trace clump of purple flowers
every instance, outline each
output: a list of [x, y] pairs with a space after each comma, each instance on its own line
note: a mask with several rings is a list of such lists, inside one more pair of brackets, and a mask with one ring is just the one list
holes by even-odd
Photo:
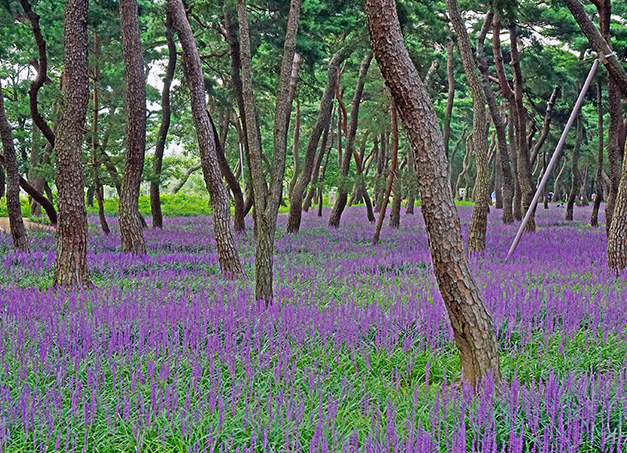
[[[512, 262], [502, 263], [516, 227], [500, 225], [498, 212], [491, 212], [486, 256], [471, 256], [471, 263], [497, 325], [504, 379], [498, 386], [486, 379], [477, 395], [459, 382], [460, 369], [447, 317], [435, 283], [422, 218], [405, 215], [400, 230], [384, 229], [379, 247], [371, 247], [372, 228], [361, 208], [350, 208], [339, 231], [326, 229], [326, 220], [305, 214], [301, 235], [278, 238], [275, 268], [275, 304], [267, 309], [253, 300], [253, 242], [250, 234], [237, 238], [248, 277], [244, 282], [224, 281], [220, 274], [209, 218], [169, 219], [163, 231], [147, 231], [148, 256], [121, 255], [118, 235], [102, 236], [93, 222], [88, 259], [96, 290], [66, 293], [49, 289], [54, 258], [54, 237], [36, 232], [35, 252], [25, 256], [11, 252], [8, 235], [0, 235], [2, 266], [0, 305], [0, 444], [2, 451], [369, 452], [614, 452], [627, 448], [626, 294], [624, 278], [610, 273], [605, 264], [605, 235], [584, 225], [589, 212], [580, 209], [573, 224], [563, 224], [561, 211], [554, 207], [549, 211], [538, 210], [539, 232], [525, 237]], [[466, 231], [472, 208], [459, 208]]]

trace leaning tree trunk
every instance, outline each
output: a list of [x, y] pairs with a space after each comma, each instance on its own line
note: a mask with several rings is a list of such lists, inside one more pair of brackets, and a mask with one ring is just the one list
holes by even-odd
[[483, 253], [485, 249], [487, 226], [487, 218], [489, 210], [488, 201], [490, 193], [489, 182], [490, 177], [488, 155], [488, 133], [490, 122], [486, 110], [486, 103], [483, 85], [477, 71], [477, 66], [472, 51], [470, 40], [456, 0], [446, 0], [447, 10], [457, 36], [457, 41], [464, 69], [469, 84], [473, 102], [473, 122], [472, 145], [474, 152], [477, 172], [475, 182], [475, 191], [476, 197], [472, 215], [468, 241], [468, 251]]
[[598, 118], [597, 123], [597, 128], [598, 144], [596, 170], [594, 183], [596, 195], [594, 201], [591, 217], [591, 226], [598, 227], [598, 214], [601, 203], [603, 200], [603, 179], [602, 175], [603, 169], [604, 139], [603, 135], [604, 133], [603, 108], [602, 101], [602, 85], [599, 77], [597, 85], [597, 114]]
[[214, 131], [205, 103], [205, 88], [200, 59], [196, 46], [193, 34], [181, 0], [168, 0], [168, 7], [183, 50], [183, 58], [186, 77], [189, 86], [194, 123], [198, 140], [198, 144], [206, 186], [209, 192], [213, 209], [214, 231], [219, 262], [223, 273], [226, 277], [236, 278], [242, 275], [243, 271], [235, 244], [230, 224], [230, 201], [219, 170]]
[[338, 195], [329, 218], [329, 226], [335, 229], [339, 227], [342, 214], [346, 205], [348, 194], [348, 190], [346, 181], [354, 151], [354, 144], [357, 128], [359, 112], [359, 108], [365, 83], [365, 79], [372, 60], [372, 55], [369, 51], [364, 58], [361, 65], [358, 77], [357, 85], [355, 90], [351, 106], [351, 116], [347, 136], [345, 151], [341, 163], [339, 180], [338, 185]]
[[89, 98], [87, 20], [88, 0], [67, 0], [65, 6], [64, 35], [65, 59], [64, 75], [62, 82], [63, 106], [55, 140], [56, 182], [59, 213], [59, 222], [57, 230], [57, 248], [54, 272], [54, 285], [70, 287], [90, 287], [86, 256], [87, 250], [88, 228], [84, 194], [84, 185], [81, 148], [83, 132]]
[[433, 267], [441, 294], [447, 310], [460, 356], [463, 380], [474, 385], [478, 384], [484, 376], [491, 375], [498, 382], [500, 378], [499, 354], [495, 328], [491, 316], [482, 300], [481, 293], [472, 275], [464, 250], [459, 219], [449, 184], [447, 158], [441, 133], [435, 111], [404, 44], [394, 0], [365, 0], [365, 7], [373, 48], [382, 74], [397, 104], [407, 132], [408, 139], [415, 152], [422, 210], [425, 221], [433, 262]]
[[328, 129], [331, 119], [333, 98], [336, 90], [339, 71], [339, 67], [342, 63], [350, 54], [347, 48], [343, 48], [333, 57], [328, 67], [327, 84], [321, 102], [318, 116], [308, 142], [304, 158], [304, 165], [294, 184], [290, 193], [290, 205], [287, 223], [287, 233], [297, 233], [300, 227], [304, 192], [311, 179], [314, 169], [316, 153], [320, 139], [324, 131]]
[[160, 192], [162, 165], [165, 146], [171, 118], [170, 95], [170, 89], [176, 66], [177, 55], [172, 22], [171, 14], [167, 12], [166, 21], [166, 41], [168, 49], [168, 61], [162, 91], [161, 101], [162, 115], [161, 124], [158, 132], [153, 163], [153, 179], [150, 184], [150, 197], [151, 211], [153, 220], [152, 224], [153, 228], [163, 228], [163, 219], [160, 196]]
[[[307, 195], [304, 200], [302, 210], [307, 212], [311, 206], [314, 197], [318, 190], [317, 184], [319, 180], [322, 161], [326, 153], [329, 152], [332, 146], [333, 139], [328, 138], [333, 135], [333, 126], [334, 122], [333, 119], [334, 115], [332, 110], [331, 119], [327, 127], [324, 132], [320, 146], [316, 154], [310, 186]], [[329, 143], [329, 148], [327, 152], [327, 143]]]
[[122, 179], [122, 184], [119, 202], [119, 224], [121, 237], [122, 253], [146, 254], [146, 245], [138, 205], [141, 180], [144, 162], [146, 138], [146, 89], [143, 54], [141, 47], [137, 0], [120, 0], [119, 5], [123, 55], [125, 66], [126, 89], [125, 93], [126, 127], [126, 140], [125, 163]]
[[6, 176], [7, 188], [6, 193], [9, 222], [13, 244], [16, 250], [23, 252], [29, 252], [29, 243], [22, 217], [20, 200], [19, 196], [20, 190], [20, 178], [16, 154], [11, 129], [5, 112], [2, 87], [0, 83], [0, 137], [4, 152], [4, 157], [6, 165]]
[[582, 140], [583, 131], [582, 128], [582, 120], [581, 116], [577, 116], [576, 134], [576, 138], [572, 153], [571, 162], [571, 182], [567, 204], [565, 220], [569, 221], [573, 221], [573, 211], [575, 202], [580, 185], [580, 178], [578, 165], [579, 157], [579, 152]]

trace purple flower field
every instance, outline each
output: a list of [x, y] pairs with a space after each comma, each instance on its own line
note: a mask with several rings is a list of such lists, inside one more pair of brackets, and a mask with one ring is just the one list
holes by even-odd
[[[219, 272], [210, 217], [166, 219], [164, 231], [147, 231], [148, 256], [121, 255], [118, 231], [105, 238], [92, 218], [88, 260], [95, 291], [63, 293], [51, 289], [55, 237], [47, 233], [30, 233], [35, 252], [24, 256], [11, 251], [10, 235], [0, 234], [0, 323], [0, 446], [2, 452], [329, 452], [627, 452], [627, 288], [624, 275], [617, 277], [606, 268], [606, 232], [588, 227], [590, 208], [576, 208], [574, 224], [563, 222], [564, 208], [538, 209], [538, 233], [524, 236], [512, 262], [502, 263], [518, 226], [502, 226], [499, 211], [490, 212], [486, 255], [471, 257], [471, 264], [497, 325], [504, 379], [498, 387], [486, 380], [478, 396], [459, 384], [460, 368], [444, 307], [435, 284], [422, 216], [403, 216], [397, 232], [384, 227], [379, 247], [370, 246], [374, 226], [367, 222], [362, 208], [349, 208], [338, 231], [327, 230], [327, 219], [305, 214], [300, 235], [278, 238], [275, 260], [275, 303], [267, 310], [252, 298], [254, 254], [251, 230], [238, 241], [248, 279], [242, 282], [224, 281]], [[459, 207], [466, 235], [472, 207]], [[284, 231], [285, 217], [279, 216], [279, 231]]]

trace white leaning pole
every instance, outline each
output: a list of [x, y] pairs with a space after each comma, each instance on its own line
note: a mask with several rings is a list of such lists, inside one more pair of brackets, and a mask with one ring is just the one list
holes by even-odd
[[536, 207], [538, 200], [549, 177], [552, 168], [556, 163], [569, 131], [574, 122], [577, 115], [580, 109], [595, 72], [599, 64], [599, 60], [597, 57], [594, 61], [567, 123], [554, 152], [537, 189], [532, 201], [520, 226], [513, 242], [509, 250], [505, 262], [510, 258], [518, 245], [528, 222]]

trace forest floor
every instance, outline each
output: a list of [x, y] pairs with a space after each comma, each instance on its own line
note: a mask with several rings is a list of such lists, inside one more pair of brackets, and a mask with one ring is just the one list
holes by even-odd
[[[146, 230], [147, 256], [121, 254], [117, 219], [109, 218], [113, 233], [106, 237], [99, 231], [97, 217], [91, 217], [88, 262], [95, 290], [66, 292], [51, 289], [56, 240], [50, 231], [29, 230], [33, 253], [12, 252], [10, 235], [0, 234], [0, 450], [10, 452], [52, 451], [235, 452], [440, 452], [547, 451], [610, 452], [627, 450], [627, 278], [607, 270], [605, 229], [588, 226], [591, 208], [575, 208], [575, 222], [564, 222], [564, 209], [554, 205], [537, 211], [538, 232], [524, 235], [513, 259], [503, 262], [518, 225], [503, 226], [497, 209], [490, 211], [486, 254], [470, 256], [470, 263], [498, 332], [503, 380], [497, 384], [487, 379], [477, 393], [459, 384], [460, 366], [446, 312], [436, 286], [422, 215], [403, 215], [398, 231], [384, 225], [379, 246], [371, 247], [373, 229], [361, 207], [347, 208], [339, 230], [328, 230], [328, 208], [321, 219], [313, 212], [304, 214], [300, 235], [284, 235], [286, 216], [280, 215], [275, 257], [275, 301], [269, 308], [254, 301], [254, 241], [249, 218], [247, 233], [236, 238], [247, 277], [242, 281], [225, 281], [220, 274], [210, 217], [166, 218], [164, 230]], [[473, 208], [459, 206], [465, 239]]]
[[[36, 229], [50, 231], [54, 231], [54, 227], [47, 225], [41, 223], [33, 222], [26, 218], [22, 218], [26, 229]], [[11, 231], [10, 225], [8, 217], [0, 217], [0, 231], [7, 233], [10, 233]]]

